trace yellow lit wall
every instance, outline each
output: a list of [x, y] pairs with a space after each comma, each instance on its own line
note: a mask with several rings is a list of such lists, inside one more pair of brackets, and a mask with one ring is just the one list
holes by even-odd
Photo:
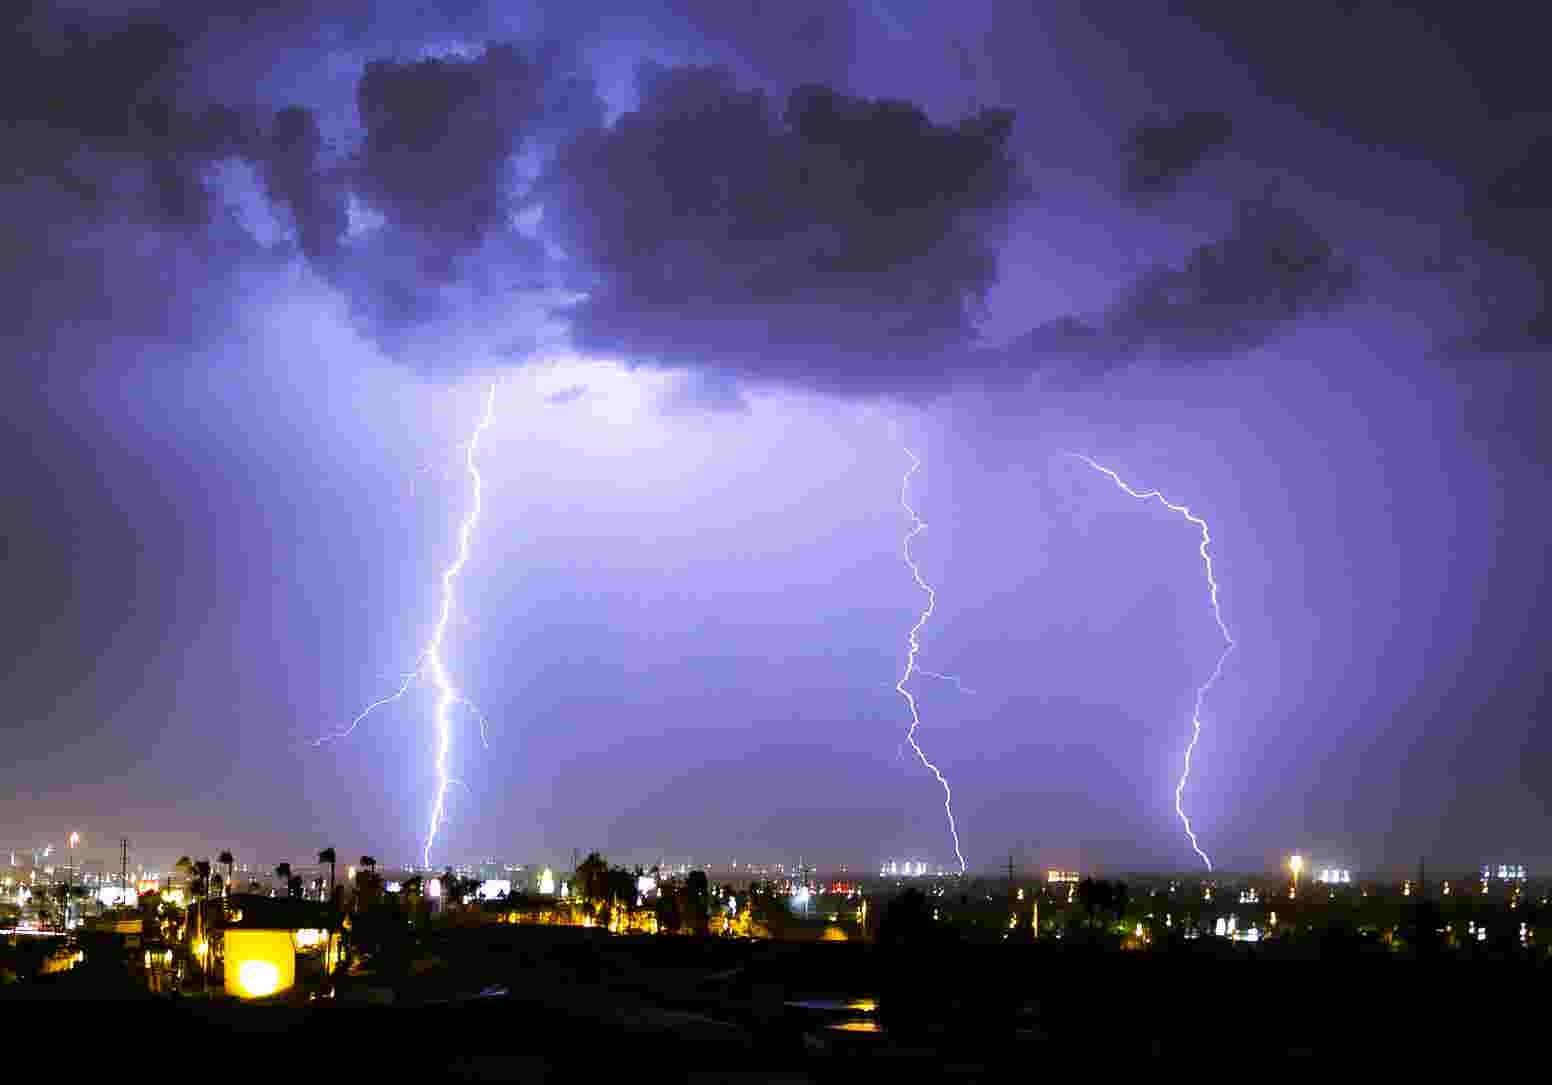
[[285, 991], [294, 985], [296, 958], [292, 931], [232, 929], [225, 932], [225, 990], [227, 994], [245, 998], [257, 998]]

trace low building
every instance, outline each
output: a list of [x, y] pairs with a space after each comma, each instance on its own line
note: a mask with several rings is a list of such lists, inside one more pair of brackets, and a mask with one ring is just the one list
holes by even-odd
[[222, 933], [224, 965], [224, 987], [227, 994], [241, 998], [261, 998], [282, 994], [296, 986], [300, 975], [330, 977], [341, 963], [343, 929], [340, 914], [327, 904], [296, 899], [239, 894], [228, 899]]

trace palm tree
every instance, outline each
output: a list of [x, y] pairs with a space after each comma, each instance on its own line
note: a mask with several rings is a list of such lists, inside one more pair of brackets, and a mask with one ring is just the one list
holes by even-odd
[[289, 862], [282, 862], [276, 866], [274, 873], [276, 878], [280, 881], [283, 887], [289, 892], [289, 885], [292, 874]]
[[229, 887], [232, 883], [232, 879], [234, 863], [234, 856], [230, 850], [223, 850], [218, 857], [218, 862], [226, 866], [228, 872], [224, 883]]
[[378, 861], [374, 857], [367, 855], [362, 855], [359, 860], [359, 865], [363, 868], [369, 871], [374, 871]]
[[330, 871], [329, 892], [332, 899], [335, 880], [336, 850], [332, 847], [327, 847], [318, 852], [318, 863], [329, 863]]
[[200, 860], [194, 864], [201, 896], [208, 896], [209, 882], [212, 866], [208, 860]]

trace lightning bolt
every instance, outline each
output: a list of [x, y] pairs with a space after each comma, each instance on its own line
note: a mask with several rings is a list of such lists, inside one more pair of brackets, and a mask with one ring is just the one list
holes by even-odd
[[1219, 601], [1219, 586], [1215, 578], [1209, 548], [1211, 538], [1207, 523], [1190, 512], [1187, 506], [1170, 503], [1159, 490], [1138, 491], [1122, 480], [1116, 472], [1079, 453], [1068, 453], [1108, 477], [1123, 491], [1133, 498], [1144, 500], [1156, 500], [1199, 528], [1201, 535], [1199, 551], [1204, 564], [1213, 614], [1225, 644], [1209, 677], [1197, 690], [1192, 717], [1193, 732], [1185, 752], [1183, 772], [1175, 789], [1175, 809], [1183, 824], [1193, 849], [1206, 865], [1209, 872], [1213, 869], [1210, 857], [1202, 850], [1182, 805], [1182, 795], [1190, 776], [1191, 760], [1202, 729], [1201, 712], [1205, 697], [1221, 675], [1225, 662], [1236, 645], [1222, 617]]
[[348, 736], [377, 709], [401, 700], [419, 678], [429, 677], [437, 692], [434, 719], [437, 736], [436, 764], [438, 784], [422, 861], [429, 867], [429, 855], [445, 812], [447, 789], [453, 785], [468, 786], [447, 774], [446, 762], [450, 746], [451, 712], [455, 707], [467, 708], [478, 720], [482, 745], [488, 748], [487, 721], [476, 705], [463, 695], [454, 684], [442, 658], [441, 651], [452, 616], [455, 598], [455, 582], [469, 559], [472, 536], [483, 510], [483, 478], [478, 468], [476, 455], [480, 439], [494, 421], [496, 387], [493, 383], [488, 392], [484, 413], [465, 446], [464, 465], [471, 481], [472, 495], [471, 505], [459, 528], [457, 555], [442, 573], [439, 615], [429, 639], [414, 668], [405, 674], [399, 687], [393, 692], [369, 704], [342, 729], [313, 741], [314, 748]]
[[894, 687], [907, 703], [912, 721], [905, 738], [924, 766], [935, 776], [945, 792], [944, 806], [962, 875], [966, 866], [952, 809], [952, 793], [949, 783], [940, 770], [927, 757], [914, 736], [921, 723], [916, 699], [906, 686], [913, 674], [918, 672], [956, 681], [948, 676], [922, 671], [916, 665], [916, 658], [920, 651], [919, 634], [934, 612], [936, 595], [934, 589], [924, 580], [911, 552], [911, 541], [928, 528], [908, 501], [910, 479], [920, 469], [921, 461], [909, 448], [902, 447], [912, 462], [901, 481], [900, 504], [913, 523], [903, 542], [903, 557], [912, 574], [916, 584], [927, 596], [927, 603], [908, 635], [908, 652], [905, 671]]
[[[423, 853], [423, 863], [429, 867], [429, 857], [444, 813], [447, 789], [451, 783], [446, 765], [450, 744], [451, 723], [449, 715], [454, 706], [470, 704], [454, 684], [442, 658], [441, 649], [452, 615], [455, 597], [455, 582], [469, 559], [472, 536], [482, 513], [483, 481], [476, 458], [480, 438], [494, 422], [497, 385], [492, 384], [487, 395], [485, 410], [466, 447], [465, 466], [471, 482], [471, 505], [459, 529], [457, 556], [441, 575], [441, 607], [439, 617], [422, 658], [438, 694], [434, 717], [438, 738], [436, 765], [439, 782]], [[485, 725], [481, 716], [482, 738]]]

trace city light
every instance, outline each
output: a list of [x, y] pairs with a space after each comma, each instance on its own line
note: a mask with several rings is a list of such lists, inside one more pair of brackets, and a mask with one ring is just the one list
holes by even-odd
[[279, 989], [280, 973], [276, 965], [268, 961], [258, 960], [248, 960], [239, 966], [239, 983], [245, 996], [254, 998], [270, 996]]
[[294, 985], [296, 972], [296, 952], [292, 932], [281, 930], [260, 930], [228, 929], [225, 934], [225, 989], [227, 994], [242, 998], [262, 998], [286, 989]]
[[478, 895], [481, 900], [490, 900], [511, 894], [512, 884], [509, 879], [488, 879], [482, 882], [478, 890]]

